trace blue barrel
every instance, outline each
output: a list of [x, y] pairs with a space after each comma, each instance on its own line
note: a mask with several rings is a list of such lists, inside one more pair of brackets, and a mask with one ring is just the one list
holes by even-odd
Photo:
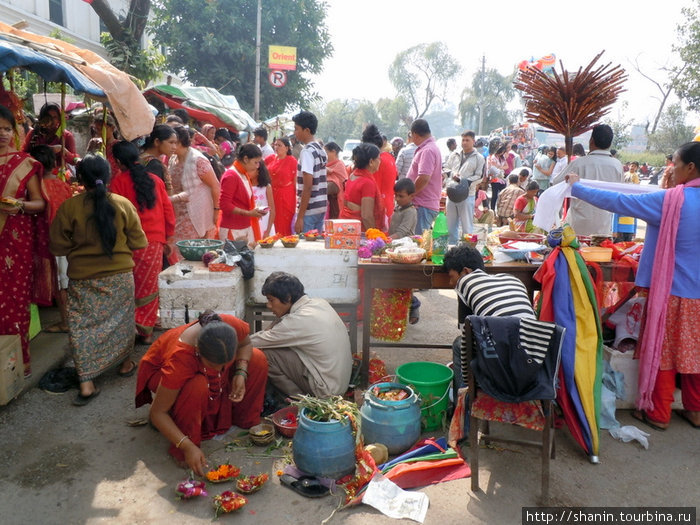
[[293, 458], [296, 465], [303, 472], [315, 476], [337, 479], [355, 472], [355, 440], [352, 434], [352, 427], [349, 421], [342, 423], [338, 421], [322, 422], [312, 420], [306, 416], [306, 409], [302, 409], [297, 428], [293, 438]]
[[[398, 455], [409, 449], [420, 438], [421, 424], [421, 411], [419, 398], [410, 387], [398, 383], [384, 382], [373, 385], [365, 392], [363, 405], [360, 410], [361, 414], [361, 427], [365, 444], [380, 443], [386, 446], [390, 455]], [[377, 390], [383, 392], [394, 389], [400, 389], [407, 393], [406, 398], [396, 401], [384, 400], [374, 395]]]

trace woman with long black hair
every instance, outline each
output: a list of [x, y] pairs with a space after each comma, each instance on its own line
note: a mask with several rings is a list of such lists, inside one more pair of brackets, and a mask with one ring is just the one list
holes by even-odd
[[137, 367], [130, 357], [134, 344], [134, 301], [133, 252], [147, 247], [148, 242], [141, 226], [137, 210], [127, 198], [107, 192], [111, 176], [109, 163], [101, 156], [89, 154], [77, 165], [77, 175], [87, 192], [68, 199], [61, 205], [50, 228], [51, 250], [56, 255], [66, 255], [68, 262], [68, 313], [69, 343], [80, 381], [80, 392], [72, 404], [79, 406], [86, 405], [100, 393], [93, 380], [110, 368], [120, 363], [119, 375], [129, 377]]
[[127, 198], [136, 208], [145, 234], [148, 240], [148, 247], [134, 252], [134, 276], [136, 307], [135, 314], [137, 341], [143, 344], [152, 344], [153, 329], [156, 323], [159, 305], [158, 298], [158, 275], [162, 268], [163, 253], [166, 249], [168, 238], [174, 234], [175, 220], [173, 207], [168, 197], [164, 182], [140, 164], [138, 148], [130, 142], [122, 141], [115, 144], [113, 148], [114, 156], [122, 172], [115, 177], [110, 186], [112, 192]]
[[167, 167], [170, 158], [175, 152], [177, 144], [177, 135], [174, 129], [170, 126], [163, 124], [156, 124], [150, 135], [146, 137], [140, 157], [140, 163], [145, 167], [147, 171], [159, 177], [165, 184], [166, 189], [170, 195], [172, 191], [172, 182]]

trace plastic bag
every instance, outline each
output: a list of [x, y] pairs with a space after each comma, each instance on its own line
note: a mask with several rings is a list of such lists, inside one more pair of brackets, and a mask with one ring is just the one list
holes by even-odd
[[649, 434], [632, 425], [631, 425], [610, 429], [609, 431], [612, 437], [626, 443], [635, 440], [639, 441], [642, 446], [646, 449], [648, 449], [648, 440]]
[[247, 245], [246, 241], [233, 241], [227, 240], [224, 245], [223, 250], [227, 255], [240, 256], [240, 260], [235, 263], [241, 268], [243, 279], [248, 280], [254, 276], [254, 253]]

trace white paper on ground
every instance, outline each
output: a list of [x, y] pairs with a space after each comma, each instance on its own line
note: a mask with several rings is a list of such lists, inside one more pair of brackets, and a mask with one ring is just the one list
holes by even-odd
[[423, 493], [403, 490], [394, 483], [380, 474], [376, 474], [371, 480], [365, 493], [362, 502], [371, 506], [388, 516], [397, 519], [408, 518], [423, 524], [429, 504], [429, 499], [427, 495]]

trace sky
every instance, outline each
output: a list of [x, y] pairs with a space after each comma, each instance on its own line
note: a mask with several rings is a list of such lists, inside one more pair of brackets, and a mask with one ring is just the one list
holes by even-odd
[[[585, 2], [555, 2], [505, 0], [480, 3], [462, 0], [407, 0], [400, 2], [392, 0], [327, 0], [329, 7], [327, 21], [334, 50], [333, 56], [326, 61], [323, 73], [313, 77], [316, 90], [326, 102], [338, 98], [375, 100], [396, 95], [388, 76], [389, 67], [398, 53], [417, 44], [442, 41], [463, 68], [461, 78], [455, 84], [449, 100], [457, 106], [463, 86], [468, 84], [479, 67], [482, 55], [486, 55], [486, 68], [495, 68], [503, 75], [509, 74], [520, 61], [554, 53], [570, 72], [586, 65], [601, 51], [606, 50], [597, 64], [621, 65], [629, 75], [624, 92], [608, 116], [615, 120], [633, 119], [637, 124], [652, 121], [659, 105], [657, 87], [637, 73], [632, 64], [636, 59], [647, 74], [660, 81], [665, 78], [659, 67], [673, 64], [672, 45], [677, 42], [676, 25], [682, 21], [682, 7], [697, 5], [695, 0], [669, 0], [659, 3], [648, 0], [589, 0]], [[629, 107], [623, 112], [620, 105], [625, 100]], [[694, 114], [690, 120], [700, 120]]]

